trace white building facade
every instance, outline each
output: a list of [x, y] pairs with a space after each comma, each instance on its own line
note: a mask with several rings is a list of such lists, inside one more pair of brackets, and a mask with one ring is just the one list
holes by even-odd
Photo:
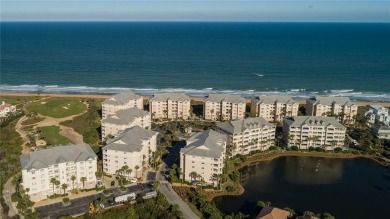
[[283, 122], [283, 132], [284, 134], [283, 139], [286, 143], [288, 147], [296, 146], [300, 149], [309, 149], [309, 147], [320, 147], [326, 150], [332, 150], [337, 147], [344, 147], [344, 145], [346, 134], [346, 128], [341, 124], [333, 117], [300, 116], [294, 117], [286, 117]]
[[[193, 134], [186, 142], [186, 146], [180, 150], [180, 166], [183, 175], [181, 177], [186, 181], [190, 182], [197, 181], [201, 182], [203, 179], [205, 183], [217, 185], [216, 176], [223, 173], [225, 155], [227, 142], [227, 137], [224, 135], [219, 133], [212, 130], [205, 131]], [[196, 176], [199, 175], [200, 177]]]
[[191, 118], [191, 98], [185, 94], [179, 93], [156, 93], [149, 101], [149, 112], [151, 112], [153, 119], [165, 118], [166, 119], [183, 119], [185, 120]]
[[[67, 184], [67, 191], [74, 189], [86, 189], [95, 187], [96, 183], [97, 160], [97, 156], [89, 145], [71, 145], [67, 146], [59, 146], [48, 149], [34, 151], [26, 155], [22, 155], [20, 158], [22, 169], [23, 187], [24, 189], [29, 188], [30, 199], [35, 202], [45, 199], [54, 193], [63, 194], [62, 184]], [[58, 187], [51, 183], [53, 177], [61, 183]], [[76, 180], [72, 181], [72, 176], [76, 176]], [[82, 177], [86, 177], [83, 184]]]
[[5, 117], [8, 113], [12, 113], [16, 112], [16, 107], [10, 104], [8, 104], [3, 101], [1, 101], [0, 104], [0, 117]]
[[259, 117], [264, 117], [267, 121], [271, 122], [278, 121], [282, 121], [285, 116], [297, 116], [298, 114], [299, 104], [289, 96], [259, 96], [252, 99], [251, 102], [251, 112], [254, 116]]
[[217, 131], [228, 136], [228, 147], [231, 152], [231, 155], [234, 156], [238, 154], [246, 155], [253, 151], [264, 151], [269, 149], [269, 147], [274, 146], [275, 140], [275, 136], [276, 126], [270, 123], [263, 118], [246, 118], [248, 119], [237, 120], [226, 122], [217, 122]]
[[385, 107], [376, 105], [371, 105], [369, 106], [375, 116], [375, 120], [380, 123], [382, 123], [386, 125], [390, 125], [390, 122], [389, 109]]
[[352, 102], [348, 97], [326, 97], [316, 96], [306, 100], [306, 114], [312, 116], [332, 116], [337, 118], [341, 123], [346, 124], [353, 124], [355, 120], [355, 116], [357, 115], [358, 111], [358, 106]]
[[110, 115], [114, 115], [117, 111], [131, 108], [136, 107], [140, 109], [143, 109], [143, 97], [142, 97], [131, 92], [127, 92], [129, 93], [123, 93], [115, 95], [113, 97], [102, 102], [102, 118], [104, 119], [108, 117]]
[[244, 119], [245, 117], [246, 106], [246, 102], [244, 98], [239, 95], [221, 94], [210, 94], [204, 101], [204, 106], [203, 111], [204, 115], [204, 119], [209, 120], [225, 120]]
[[126, 129], [137, 125], [145, 129], [151, 129], [151, 114], [148, 112], [135, 107], [132, 108], [118, 111], [114, 114], [109, 116], [101, 121], [102, 140], [106, 139], [109, 136], [116, 136], [122, 131]]
[[[124, 132], [117, 137], [108, 140], [106, 145], [103, 149], [103, 171], [108, 174], [112, 175], [117, 173], [117, 170], [121, 169], [123, 166], [127, 165], [132, 171], [132, 173], [128, 175], [131, 177], [141, 177], [144, 169], [149, 165], [151, 157], [156, 150], [157, 146], [157, 137], [158, 133], [153, 131], [146, 130], [138, 126], [134, 126], [125, 130]], [[136, 170], [136, 166], [140, 167]]]

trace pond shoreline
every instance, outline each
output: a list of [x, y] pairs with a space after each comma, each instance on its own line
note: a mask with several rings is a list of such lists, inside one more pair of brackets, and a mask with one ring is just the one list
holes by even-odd
[[[326, 158], [345, 159], [364, 158], [372, 160], [383, 166], [390, 167], [390, 162], [383, 160], [381, 160], [375, 156], [370, 155], [354, 154], [350, 154], [322, 152], [312, 152], [290, 151], [281, 150], [279, 151], [273, 151], [266, 153], [256, 154], [251, 157], [249, 157], [242, 163], [238, 166], [236, 170], [240, 170], [241, 169], [263, 161], [269, 161], [281, 157], [313, 157]], [[244, 187], [239, 183], [237, 185], [237, 190], [233, 192], [222, 191], [206, 190], [206, 194], [209, 201], [212, 201], [214, 198], [224, 196], [237, 196], [242, 195], [245, 191]]]

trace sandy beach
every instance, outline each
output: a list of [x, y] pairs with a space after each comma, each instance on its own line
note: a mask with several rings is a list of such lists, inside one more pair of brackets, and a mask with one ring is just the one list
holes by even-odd
[[[40, 94], [40, 96], [45, 97], [57, 97], [78, 98], [83, 98], [102, 99], [106, 99], [112, 97], [112, 95], [107, 95], [87, 94], [48, 94], [44, 93], [46, 94]], [[390, 107], [390, 102], [373, 102], [363, 101], [365, 102], [359, 101], [354, 102], [359, 106], [374, 105], [378, 105], [386, 107]], [[1, 92], [0, 97], [13, 96], [37, 96], [37, 94], [31, 93], [2, 93]], [[202, 97], [191, 97], [192, 100], [196, 102], [201, 102], [205, 99]], [[305, 100], [295, 100], [300, 104], [305, 104]], [[150, 97], [151, 96], [143, 96], [147, 101]], [[246, 99], [246, 102], [249, 103], [251, 102], [251, 99]]]

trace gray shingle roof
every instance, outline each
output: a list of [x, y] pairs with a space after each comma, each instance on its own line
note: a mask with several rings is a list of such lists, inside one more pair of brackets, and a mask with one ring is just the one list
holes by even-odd
[[115, 105], [123, 105], [127, 103], [131, 100], [134, 100], [142, 98], [142, 97], [131, 92], [126, 92], [128, 93], [121, 93], [113, 96], [113, 97], [102, 102], [102, 104]]
[[153, 98], [150, 99], [150, 101], [166, 101], [170, 100], [175, 101], [183, 101], [181, 102], [187, 101], [191, 101], [191, 98], [185, 94], [183, 93], [157, 93], [155, 94], [154, 94]]
[[277, 102], [279, 103], [286, 104], [293, 104], [298, 103], [289, 96], [259, 96], [253, 99], [253, 101], [257, 104], [262, 104], [260, 103], [269, 104], [273, 104]]
[[20, 160], [22, 168], [27, 170], [36, 169], [46, 168], [52, 165], [64, 162], [68, 162], [72, 161], [74, 162], [85, 161], [91, 158], [96, 158], [97, 156], [88, 144], [82, 144], [82, 145], [78, 145], [58, 146], [51, 148], [39, 150], [30, 153], [25, 155], [20, 155]]
[[336, 118], [332, 117], [328, 117], [308, 116], [295, 116], [293, 117], [285, 117], [283, 121], [283, 122], [288, 124], [289, 126], [293, 126], [295, 127], [307, 124], [307, 125], [312, 126], [326, 126], [324, 127], [331, 125], [338, 128], [342, 128], [345, 129], [345, 127], [336, 120]]
[[198, 133], [196, 133], [190, 137], [187, 141], [187, 145], [183, 148], [179, 152], [188, 155], [192, 155], [206, 157], [218, 158], [221, 156], [225, 149], [223, 147], [224, 143], [227, 141], [227, 137], [224, 135], [216, 132], [212, 130], [209, 130]]
[[306, 100], [314, 105], [320, 104], [323, 105], [331, 105], [334, 103], [339, 104], [345, 106], [349, 106], [356, 105], [348, 98], [350, 97], [343, 97], [319, 96], [315, 96]]
[[205, 102], [209, 101], [210, 102], [222, 102], [222, 101], [234, 103], [241, 103], [245, 104], [245, 98], [241, 97], [240, 95], [224, 94], [209, 94], [207, 98], [203, 101]]
[[225, 122], [217, 122], [217, 126], [221, 129], [222, 129], [230, 133], [234, 134], [243, 132], [248, 129], [252, 129], [262, 127], [274, 127], [276, 126], [272, 124], [267, 121], [263, 118], [262, 117], [259, 117], [255, 118], [249, 118], [231, 121]]
[[105, 150], [110, 150], [123, 151], [128, 152], [141, 151], [142, 147], [142, 141], [148, 140], [153, 137], [153, 136], [158, 134], [157, 132], [146, 130], [142, 128], [139, 126], [135, 126], [125, 130], [123, 133], [116, 137], [112, 139], [107, 140], [107, 145], [102, 149]]
[[102, 119], [102, 123], [108, 123], [112, 124], [125, 125], [130, 123], [134, 121], [135, 118], [139, 117], [143, 117], [149, 115], [150, 115], [150, 113], [146, 111], [136, 108], [138, 107], [133, 107], [133, 108], [122, 110], [117, 111], [114, 115], [109, 115], [106, 119]]

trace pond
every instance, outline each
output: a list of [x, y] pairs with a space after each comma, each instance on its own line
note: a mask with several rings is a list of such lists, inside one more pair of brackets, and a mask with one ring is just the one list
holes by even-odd
[[362, 158], [351, 159], [318, 158], [312, 157], [281, 157], [268, 161], [260, 162], [254, 165], [241, 169], [241, 183], [245, 189], [244, 195], [236, 196], [231, 196], [219, 197], [214, 200], [220, 210], [226, 213], [239, 211], [254, 216], [260, 212], [256, 207], [256, 202], [260, 200], [265, 201], [270, 201], [272, 205], [280, 208], [289, 207], [298, 211], [304, 211], [309, 210], [318, 213], [329, 212], [337, 218], [390, 218], [390, 174], [388, 169], [371, 160]]

